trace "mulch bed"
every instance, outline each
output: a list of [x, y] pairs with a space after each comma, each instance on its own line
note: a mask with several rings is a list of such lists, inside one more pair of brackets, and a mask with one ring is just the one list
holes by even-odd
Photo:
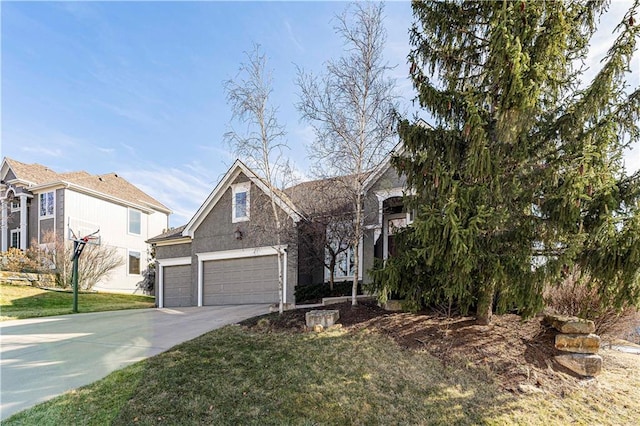
[[517, 314], [495, 315], [489, 326], [477, 325], [472, 317], [447, 317], [430, 312], [408, 313], [395, 313], [386, 311], [372, 302], [362, 302], [353, 308], [349, 302], [317, 308], [298, 309], [251, 319], [241, 323], [246, 327], [267, 332], [308, 332], [305, 325], [305, 313], [311, 310], [337, 309], [341, 312], [339, 322], [346, 331], [356, 331], [364, 329], [376, 331], [390, 337], [401, 347], [407, 350], [425, 351], [441, 360], [444, 365], [461, 366], [473, 365], [481, 369], [487, 369], [493, 374], [501, 388], [511, 392], [527, 392], [544, 391], [560, 396], [583, 380], [553, 361], [553, 356], [558, 353], [554, 347], [555, 331], [544, 325], [540, 316], [524, 322]]

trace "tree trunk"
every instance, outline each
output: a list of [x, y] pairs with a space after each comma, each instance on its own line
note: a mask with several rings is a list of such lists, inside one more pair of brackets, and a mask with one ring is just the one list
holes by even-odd
[[[283, 314], [284, 308], [283, 278], [283, 266], [282, 261], [283, 257], [282, 250], [279, 244], [277, 250], [278, 274], [278, 280], [279, 302], [279, 314]], [[280, 243], [280, 239], [278, 237], [278, 243]]]
[[334, 277], [335, 271], [336, 262], [335, 259], [335, 255], [330, 262], [330, 270], [329, 268], [330, 273], [329, 280], [330, 290], [332, 293], [334, 289], [334, 285], [335, 275]]
[[493, 303], [495, 288], [495, 284], [492, 282], [482, 286], [479, 292], [476, 316], [476, 320], [477, 324], [484, 325], [490, 324], [492, 317]]
[[[358, 192], [356, 198], [356, 215], [355, 236], [355, 240], [353, 245], [354, 255], [354, 265], [352, 293], [352, 306], [357, 306], [357, 289], [359, 278], [359, 250], [360, 238], [362, 227], [361, 228], [362, 215], [361, 194], [362, 190], [360, 181], [358, 176]], [[360, 166], [358, 170], [360, 173]]]

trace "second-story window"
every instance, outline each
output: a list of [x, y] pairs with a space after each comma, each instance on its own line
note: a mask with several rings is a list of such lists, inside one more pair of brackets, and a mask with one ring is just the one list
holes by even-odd
[[133, 209], [128, 209], [128, 233], [135, 235], [141, 235], [141, 212]]
[[54, 215], [55, 207], [55, 201], [54, 190], [49, 192], [39, 194], [40, 209], [39, 216], [42, 217], [49, 217]]
[[249, 220], [250, 212], [250, 182], [244, 182], [236, 185], [232, 185], [232, 222], [235, 223]]

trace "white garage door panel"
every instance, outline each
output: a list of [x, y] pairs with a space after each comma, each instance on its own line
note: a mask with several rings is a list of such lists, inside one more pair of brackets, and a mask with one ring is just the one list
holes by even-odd
[[178, 266], [167, 266], [163, 268], [164, 298], [164, 306], [167, 307], [193, 306], [192, 297], [191, 272], [191, 265], [180, 265]]
[[275, 255], [244, 258], [209, 261], [204, 262], [204, 305], [244, 304], [249, 303], [278, 303], [278, 282], [277, 259]]

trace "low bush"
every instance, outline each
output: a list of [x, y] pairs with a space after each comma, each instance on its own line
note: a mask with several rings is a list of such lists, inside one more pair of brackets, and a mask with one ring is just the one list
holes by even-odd
[[[315, 302], [319, 301], [325, 297], [331, 297], [350, 296], [352, 293], [352, 281], [343, 281], [341, 282], [335, 282], [333, 292], [330, 288], [329, 283], [312, 284], [296, 286], [295, 291], [295, 299], [297, 304]], [[361, 283], [358, 284], [358, 294], [363, 294]]]
[[639, 326], [640, 316], [638, 310], [632, 307], [626, 307], [619, 309], [603, 304], [595, 288], [590, 288], [588, 284], [588, 277], [580, 276], [579, 271], [573, 271], [567, 276], [562, 284], [558, 286], [550, 286], [546, 289], [544, 297], [547, 309], [554, 313], [579, 317], [593, 320], [596, 326], [596, 333], [614, 335], [618, 337], [629, 338], [635, 334], [635, 328]]
[[0, 255], [0, 270], [11, 272], [36, 273], [43, 272], [43, 268], [37, 252], [33, 250], [28, 250], [25, 252], [16, 248], [11, 248]]

